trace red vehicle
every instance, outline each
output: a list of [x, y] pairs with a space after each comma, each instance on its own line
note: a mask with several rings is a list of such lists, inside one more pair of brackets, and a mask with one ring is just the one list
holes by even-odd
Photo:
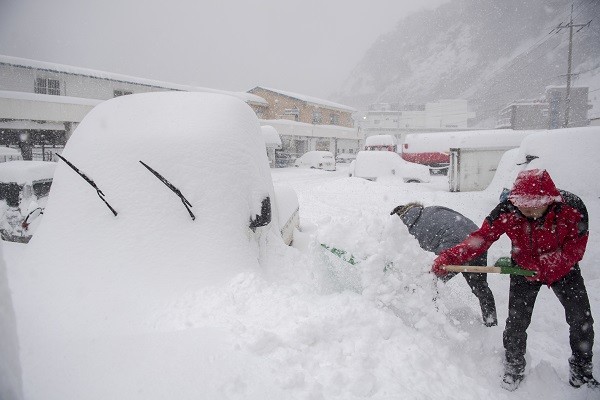
[[534, 131], [516, 131], [503, 129], [501, 130], [485, 130], [412, 134], [408, 134], [402, 147], [402, 158], [407, 161], [427, 165], [431, 167], [433, 173], [438, 172], [445, 173], [449, 165], [451, 148], [478, 148], [494, 146], [502, 146], [513, 145], [517, 148], [521, 141], [525, 136]]

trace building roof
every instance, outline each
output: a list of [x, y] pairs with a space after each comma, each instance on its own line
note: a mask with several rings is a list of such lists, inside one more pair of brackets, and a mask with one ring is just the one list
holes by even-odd
[[261, 89], [269, 91], [312, 104], [329, 108], [336, 109], [342, 111], [353, 113], [357, 111], [357, 110], [351, 107], [330, 101], [302, 94], [295, 93], [261, 86], [258, 86], [248, 91], [249, 93], [257, 89]]
[[10, 65], [20, 67], [68, 74], [84, 76], [114, 81], [168, 89], [174, 90], [196, 92], [208, 92], [226, 94], [239, 98], [244, 101], [264, 105], [269, 105], [262, 97], [250, 93], [242, 92], [233, 92], [201, 87], [177, 84], [161, 81], [142, 78], [108, 72], [66, 65], [28, 59], [9, 56], [0, 54], [0, 64]]
[[20, 100], [36, 101], [40, 101], [53, 103], [70, 104], [93, 106], [99, 104], [104, 100], [84, 98], [65, 96], [32, 93], [11, 91], [0, 91], [0, 98]]

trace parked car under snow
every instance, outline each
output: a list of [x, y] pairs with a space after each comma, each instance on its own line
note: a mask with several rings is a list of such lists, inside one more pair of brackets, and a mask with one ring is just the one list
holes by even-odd
[[335, 160], [332, 153], [328, 151], [310, 151], [298, 158], [295, 162], [295, 167], [300, 167], [316, 169], [321, 169], [325, 170], [332, 171], [336, 170], [336, 165]]
[[42, 211], [47, 201], [56, 164], [52, 162], [34, 161], [9, 161], [0, 163], [0, 236], [3, 240], [24, 243], [29, 241], [39, 222], [36, 218]]
[[357, 159], [350, 164], [349, 175], [374, 181], [382, 177], [396, 177], [400, 178], [407, 183], [414, 183], [429, 182], [431, 178], [429, 168], [423, 165], [406, 162], [396, 153], [388, 151], [360, 151], [357, 155]]
[[[165, 369], [164, 359], [170, 354], [190, 354], [191, 348], [199, 359], [209, 359], [213, 348], [220, 346], [230, 332], [215, 325], [205, 329], [197, 328], [195, 334], [182, 333], [182, 313], [194, 306], [194, 297], [205, 289], [229, 283], [240, 275], [258, 272], [276, 255], [291, 251], [282, 240], [282, 227], [288, 242], [298, 221], [298, 201], [292, 189], [274, 190], [258, 118], [247, 104], [232, 96], [208, 93], [170, 92], [123, 96], [98, 104], [81, 122], [67, 144], [54, 174], [53, 187], [41, 223], [23, 258], [23, 278], [20, 283], [28, 292], [27, 300], [14, 302], [19, 319], [19, 344], [22, 352], [21, 367], [25, 389], [31, 398], [101, 398], [106, 381], [121, 389], [123, 398], [133, 398], [146, 371], [159, 371], [170, 383], [182, 378], [190, 382], [198, 373], [197, 365], [176, 362]], [[232, 352], [222, 364], [243, 363], [237, 353]], [[170, 349], [159, 357], [148, 356], [158, 349]], [[46, 379], [51, 368], [56, 379]], [[203, 339], [196, 339], [199, 330]]]

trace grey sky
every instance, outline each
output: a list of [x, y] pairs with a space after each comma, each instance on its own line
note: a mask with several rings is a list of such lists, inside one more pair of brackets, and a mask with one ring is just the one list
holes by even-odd
[[381, 34], [391, 30], [402, 17], [422, 8], [435, 6], [448, 0], [372, 0], [366, 1], [328, 0], [219, 0], [209, 1], [173, 0], [0, 0], [0, 54], [15, 56], [172, 82], [228, 90], [245, 91], [259, 85], [326, 98], [338, 88], [375, 39]]

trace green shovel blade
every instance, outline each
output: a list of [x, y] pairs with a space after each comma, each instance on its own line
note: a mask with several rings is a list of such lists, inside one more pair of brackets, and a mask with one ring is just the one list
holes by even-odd
[[324, 244], [321, 244], [322, 247], [328, 250], [335, 255], [341, 259], [352, 265], [355, 265], [359, 263], [352, 254], [348, 254], [346, 251], [338, 249], [337, 248], [328, 246]]
[[537, 275], [535, 271], [527, 270], [514, 266], [510, 257], [500, 257], [493, 266], [501, 268], [501, 274], [507, 274], [525, 276], [529, 277]]

